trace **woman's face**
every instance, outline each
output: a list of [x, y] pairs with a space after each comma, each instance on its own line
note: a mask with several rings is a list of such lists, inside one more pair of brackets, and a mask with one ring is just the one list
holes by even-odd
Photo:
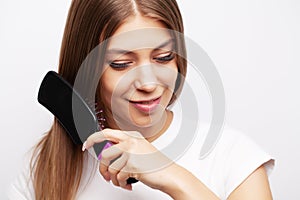
[[177, 69], [176, 60], [174, 52], [174, 43], [170, 34], [161, 22], [154, 20], [154, 19], [138, 15], [127, 18], [123, 24], [119, 27], [113, 36], [109, 41], [105, 57], [104, 70], [101, 79], [102, 91], [101, 91], [104, 103], [111, 110], [113, 117], [113, 121], [118, 128], [136, 130], [136, 128], [150, 127], [162, 121], [165, 113], [166, 115], [166, 108], [172, 96], [174, 89], [177, 76]]

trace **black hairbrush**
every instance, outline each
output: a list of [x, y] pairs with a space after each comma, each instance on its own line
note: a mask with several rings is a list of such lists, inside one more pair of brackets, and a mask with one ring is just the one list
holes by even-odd
[[[92, 134], [102, 129], [99, 125], [97, 116], [93, 107], [88, 105], [79, 94], [67, 81], [63, 79], [60, 75], [53, 71], [49, 71], [45, 76], [43, 80], [39, 89], [38, 96], [38, 102], [46, 108], [55, 116], [66, 131], [72, 140], [75, 144], [80, 145]], [[99, 158], [101, 154], [102, 150], [111, 145], [110, 141], [103, 141], [105, 142], [98, 143], [94, 145], [94, 149]], [[129, 184], [137, 182], [137, 180], [133, 178], [128, 178], [127, 183]], [[76, 114], [76, 125], [75, 123], [73, 114]], [[74, 109], [77, 111], [74, 113]]]

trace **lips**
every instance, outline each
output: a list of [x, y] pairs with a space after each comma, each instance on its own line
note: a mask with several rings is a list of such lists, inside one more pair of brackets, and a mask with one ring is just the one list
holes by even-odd
[[159, 98], [156, 98], [148, 100], [131, 101], [129, 101], [134, 107], [143, 112], [147, 112], [148, 113], [154, 111], [156, 109], [160, 102], [161, 97], [157, 97]]

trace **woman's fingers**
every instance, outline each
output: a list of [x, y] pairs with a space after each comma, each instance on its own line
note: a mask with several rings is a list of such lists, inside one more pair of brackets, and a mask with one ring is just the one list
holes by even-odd
[[89, 149], [91, 147], [96, 143], [98, 143], [102, 142], [106, 140], [108, 140], [114, 143], [118, 143], [126, 138], [126, 136], [122, 131], [110, 129], [104, 129], [104, 130], [97, 132], [89, 136], [85, 142], [84, 143], [82, 148], [83, 152], [85, 149]]
[[119, 180], [118, 179], [118, 175], [122, 170], [126, 164], [127, 163], [127, 159], [128, 159], [125, 153], [123, 154], [118, 158], [114, 160], [108, 168], [109, 169], [107, 169], [110, 175], [111, 180], [115, 186], [120, 186]]
[[127, 180], [130, 178], [130, 174], [128, 172], [124, 171], [120, 171], [117, 176], [117, 179], [119, 183], [120, 187], [121, 187], [127, 190], [132, 190], [132, 186], [131, 184], [127, 184]]
[[[93, 134], [88, 138], [83, 147], [83, 149], [88, 149], [92, 147], [95, 143], [99, 143], [108, 140], [115, 144], [101, 152], [99, 170], [101, 174], [105, 180], [110, 181], [115, 185], [131, 191], [132, 187], [131, 184], [126, 181], [130, 178], [134, 178], [138, 180], [152, 184], [154, 176], [147, 176], [141, 175], [150, 170], [156, 169], [160, 168], [161, 161], [163, 161], [162, 157], [156, 148], [147, 141], [139, 132], [133, 131], [124, 131], [108, 129], [105, 129], [101, 131]], [[149, 163], [149, 160], [151, 160], [155, 163]], [[155, 159], [150, 159], [150, 157]]]
[[116, 183], [115, 178], [115, 174], [123, 168], [127, 161], [126, 154], [120, 149], [119, 149], [117, 145], [114, 145], [109, 148], [102, 151], [102, 157], [100, 163], [99, 170], [101, 174], [107, 181], [112, 180], [113, 180], [114, 183]]
[[85, 142], [83, 144], [82, 151], [85, 151], [85, 149], [89, 149], [91, 147], [96, 143], [99, 143], [105, 141], [106, 139], [103, 133], [100, 131], [101, 132], [97, 132], [89, 136]]
[[123, 188], [128, 190], [132, 190], [132, 188], [131, 184], [127, 184], [127, 179], [131, 177], [130, 176], [129, 170], [124, 170], [127, 168], [126, 165], [128, 161], [130, 155], [126, 152], [124, 152], [119, 148], [119, 144], [116, 145], [111, 147], [103, 151], [102, 157], [99, 168], [99, 171], [106, 181], [110, 181], [110, 179], [115, 186], [119, 186]]

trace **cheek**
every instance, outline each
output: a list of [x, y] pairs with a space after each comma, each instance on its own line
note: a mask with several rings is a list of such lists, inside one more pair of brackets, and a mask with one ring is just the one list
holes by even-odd
[[170, 91], [174, 92], [176, 82], [178, 71], [178, 69], [176, 63], [173, 63], [167, 67], [161, 68], [159, 68], [157, 72], [157, 76], [160, 82], [167, 87]]
[[112, 95], [116, 87], [116, 84], [114, 83], [117, 83], [118, 79], [114, 74], [109, 71], [111, 70], [106, 70], [103, 74], [101, 78], [101, 87], [100, 91], [102, 98], [103, 99], [105, 104], [110, 106], [111, 105], [111, 101]]
[[101, 93], [106, 105], [109, 105], [111, 108], [112, 98], [116, 99], [116, 97], [121, 97], [124, 92], [128, 86], [128, 84], [124, 84], [123, 77], [122, 79], [123, 75], [122, 73], [116, 72], [111, 69], [108, 69], [103, 73], [101, 81], [102, 87], [101, 86], [102, 91], [99, 92]]

